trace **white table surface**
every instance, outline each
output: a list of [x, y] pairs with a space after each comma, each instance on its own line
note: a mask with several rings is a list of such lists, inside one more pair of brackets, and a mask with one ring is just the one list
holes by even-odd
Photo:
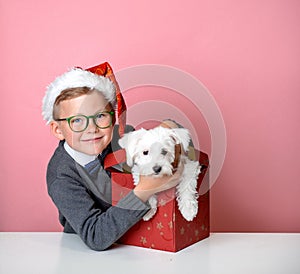
[[130, 246], [118, 245], [106, 251], [98, 252], [88, 249], [76, 235], [60, 233], [13, 233], [1, 232], [0, 237], [0, 274], [18, 274], [16, 273], [44, 274], [53, 273], [74, 274], [78, 273], [85, 274], [95, 273], [99, 274], [128, 273], [147, 274], [170, 273], [174, 274], [202, 273], [259, 274], [300, 274], [300, 234], [227, 233], [214, 233], [208, 238], [176, 253], [148, 249]]

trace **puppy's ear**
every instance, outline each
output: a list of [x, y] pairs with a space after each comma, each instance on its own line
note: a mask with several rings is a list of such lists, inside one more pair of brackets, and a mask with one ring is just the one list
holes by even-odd
[[128, 133], [127, 133], [123, 135], [123, 137], [118, 140], [118, 145], [119, 143], [120, 147], [125, 149], [127, 147], [129, 136], [132, 132]]
[[126, 161], [129, 166], [133, 166], [133, 159], [138, 142], [139, 142], [144, 134], [145, 134], [146, 130], [142, 128], [142, 129], [125, 134], [124, 135], [118, 142], [121, 147], [125, 149], [126, 153]]
[[177, 145], [178, 144], [181, 144], [184, 151], [187, 151], [189, 146], [190, 139], [190, 134], [188, 130], [184, 128], [174, 128], [170, 130], [172, 130], [174, 134], [172, 134], [172, 136], [175, 140]]
[[126, 161], [129, 166], [132, 166], [133, 163], [132, 162], [133, 151], [131, 151], [133, 147], [129, 146], [130, 141], [132, 138], [132, 136], [131, 135], [135, 132], [129, 132], [131, 133], [124, 134], [122, 138], [120, 138], [118, 142], [121, 148], [125, 149], [126, 153]]

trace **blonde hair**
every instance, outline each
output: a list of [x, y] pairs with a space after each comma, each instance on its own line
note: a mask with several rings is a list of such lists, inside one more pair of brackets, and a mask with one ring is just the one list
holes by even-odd
[[53, 114], [54, 119], [57, 119], [56, 115], [58, 115], [59, 111], [59, 104], [63, 101], [69, 100], [72, 99], [85, 95], [90, 94], [93, 92], [99, 92], [95, 89], [92, 89], [88, 87], [78, 87], [74, 88], [69, 88], [62, 91], [59, 96], [58, 95], [54, 103], [53, 110]]

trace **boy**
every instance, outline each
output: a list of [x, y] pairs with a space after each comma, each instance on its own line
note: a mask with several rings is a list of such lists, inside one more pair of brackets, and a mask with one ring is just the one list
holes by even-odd
[[[153, 178], [145, 176], [141, 176], [139, 184], [115, 206], [111, 206], [111, 183], [110, 174], [103, 167], [103, 162], [106, 155], [112, 151], [111, 144], [113, 136], [115, 121], [115, 108], [118, 103], [118, 117], [122, 115], [125, 108], [111, 69], [108, 63], [104, 63], [87, 71], [79, 68], [73, 69], [56, 78], [49, 86], [43, 101], [43, 115], [50, 127], [52, 133], [60, 142], [49, 163], [47, 171], [47, 182], [48, 192], [59, 212], [59, 219], [66, 233], [75, 233], [79, 235], [86, 245], [95, 250], [105, 250], [118, 240], [125, 232], [142, 218], [150, 208], [147, 201], [153, 194], [176, 186], [180, 175], [180, 169], [173, 175], [160, 178]], [[120, 126], [119, 131], [123, 135], [124, 127], [124, 117], [119, 120]]]

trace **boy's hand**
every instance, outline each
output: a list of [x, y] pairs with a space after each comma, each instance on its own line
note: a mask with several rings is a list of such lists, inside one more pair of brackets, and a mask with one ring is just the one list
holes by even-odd
[[134, 191], [135, 195], [139, 198], [144, 202], [146, 202], [151, 196], [155, 194], [169, 189], [174, 187], [178, 184], [183, 172], [183, 165], [179, 164], [176, 171], [173, 175], [169, 176], [164, 176], [157, 178], [158, 177], [148, 176], [142, 176], [141, 174], [139, 184], [135, 187]]

